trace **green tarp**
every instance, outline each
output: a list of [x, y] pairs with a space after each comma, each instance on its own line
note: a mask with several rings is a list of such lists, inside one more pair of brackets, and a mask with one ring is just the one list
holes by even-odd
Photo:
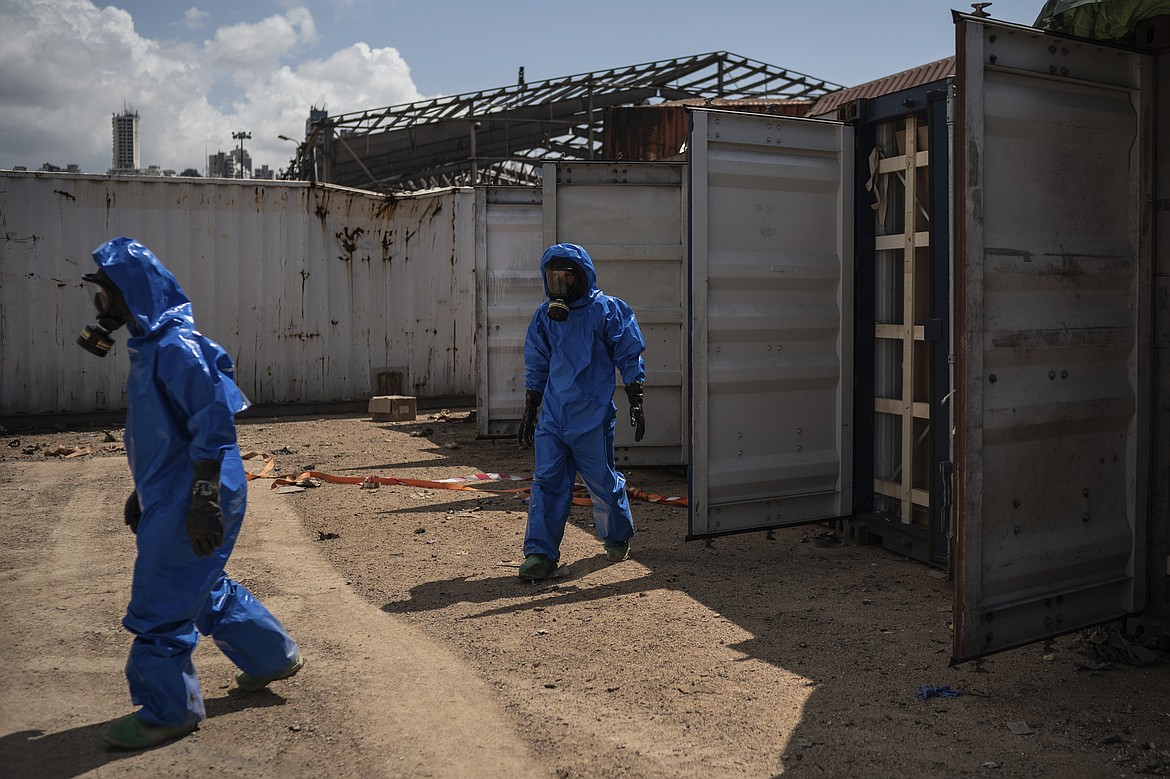
[[1141, 20], [1160, 15], [1170, 15], [1170, 0], [1048, 0], [1036, 21], [1034, 26], [1081, 37], [1132, 45], [1134, 28]]

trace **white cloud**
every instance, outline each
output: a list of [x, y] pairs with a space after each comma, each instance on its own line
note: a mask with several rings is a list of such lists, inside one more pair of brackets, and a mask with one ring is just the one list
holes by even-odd
[[315, 26], [310, 12], [303, 8], [295, 8], [283, 15], [270, 16], [257, 23], [243, 23], [219, 28], [212, 39], [204, 44], [207, 60], [212, 67], [229, 70], [236, 74], [237, 80], [246, 80], [247, 74], [272, 69], [279, 66], [281, 59], [299, 44], [312, 42], [316, 36]]
[[[317, 37], [313, 16], [301, 6], [256, 22], [219, 28], [201, 45], [150, 40], [137, 34], [130, 14], [114, 7], [98, 8], [88, 0], [24, 0], [20, 3], [0, 3], [0, 71], [5, 75], [0, 81], [0, 168], [78, 163], [85, 172], [103, 173], [111, 164], [111, 116], [127, 105], [139, 111], [142, 137], [142, 163], [181, 170], [190, 166], [203, 171], [207, 154], [235, 147], [231, 132], [246, 129], [253, 137], [244, 143], [256, 166], [282, 167], [290, 158], [293, 146], [276, 138], [280, 134], [300, 137], [311, 105], [327, 106], [332, 114], [421, 99], [398, 50], [357, 43], [321, 59], [296, 62], [296, 53]], [[192, 7], [184, 16], [188, 23], [203, 13]]]
[[210, 17], [210, 13], [193, 6], [186, 11], [184, 15], [184, 24], [191, 29], [197, 29], [203, 27], [206, 21]]

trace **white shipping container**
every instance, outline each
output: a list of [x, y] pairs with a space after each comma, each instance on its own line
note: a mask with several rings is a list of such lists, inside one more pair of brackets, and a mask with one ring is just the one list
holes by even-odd
[[474, 195], [470, 188], [395, 199], [363, 191], [305, 183], [143, 178], [3, 172], [0, 180], [0, 416], [123, 410], [127, 361], [123, 355], [127, 332], [119, 331], [113, 355], [103, 361], [88, 356], [73, 342], [94, 313], [82, 275], [92, 270], [91, 250], [110, 238], [126, 234], [145, 243], [176, 276], [192, 301], [199, 329], [224, 346], [236, 362], [238, 383], [255, 404], [294, 404], [367, 400], [371, 394], [406, 394], [427, 397], [474, 395]]

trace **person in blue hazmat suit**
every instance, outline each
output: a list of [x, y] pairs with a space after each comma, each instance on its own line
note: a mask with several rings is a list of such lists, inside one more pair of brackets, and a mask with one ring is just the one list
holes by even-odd
[[598, 287], [594, 265], [584, 247], [563, 242], [546, 248], [540, 264], [547, 298], [536, 311], [527, 331], [524, 349], [525, 369], [525, 406], [518, 436], [520, 447], [534, 446], [535, 463], [520, 578], [533, 581], [545, 578], [555, 571], [578, 471], [592, 499], [596, 535], [603, 541], [609, 561], [626, 560], [634, 526], [623, 474], [615, 470], [614, 442], [617, 408], [613, 401], [616, 367], [625, 385], [636, 442], [645, 434], [643, 395], [645, 342], [631, 306], [618, 298], [604, 294]]
[[77, 342], [94, 355], [105, 356], [113, 346], [112, 332], [126, 325], [131, 366], [126, 388], [128, 405], [124, 440], [135, 489], [125, 505], [125, 520], [136, 533], [137, 552], [130, 601], [122, 624], [135, 636], [126, 667], [132, 701], [142, 708], [111, 723], [104, 739], [119, 748], [144, 748], [190, 733], [206, 715], [200, 685], [191, 658], [200, 634], [209, 636], [240, 670], [236, 683], [247, 693], [294, 674], [304, 665], [298, 646], [278, 620], [247, 589], [224, 572], [245, 515], [247, 481], [237, 444], [234, 416], [250, 404], [234, 382], [234, 363], [220, 346], [197, 331], [190, 302], [177, 281], [145, 245], [122, 236], [102, 244], [92, 254], [99, 269], [83, 278], [96, 287], [97, 322], [83, 330]]

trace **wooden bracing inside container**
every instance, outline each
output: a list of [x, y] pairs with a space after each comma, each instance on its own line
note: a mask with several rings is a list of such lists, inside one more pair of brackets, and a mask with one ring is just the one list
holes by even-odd
[[877, 273], [877, 313], [875, 352], [880, 363], [874, 389], [874, 407], [878, 454], [873, 489], [886, 514], [898, 517], [904, 523], [930, 525], [931, 415], [929, 384], [930, 353], [925, 332], [931, 283], [928, 132], [925, 120], [913, 115], [883, 126], [878, 133], [895, 142], [879, 145], [871, 166], [871, 187], [877, 199], [874, 207], [878, 212], [875, 250], [886, 271]]

